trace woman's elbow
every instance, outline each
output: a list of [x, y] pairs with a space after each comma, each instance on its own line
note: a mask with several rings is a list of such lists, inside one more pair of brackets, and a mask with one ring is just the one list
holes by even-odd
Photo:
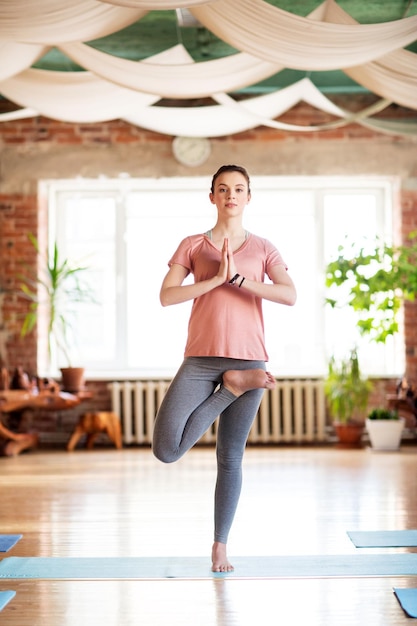
[[169, 306], [170, 304], [169, 298], [167, 296], [165, 292], [161, 292], [160, 295], [160, 302], [163, 308], [164, 307]]
[[295, 289], [291, 289], [287, 295], [287, 297], [285, 303], [286, 305], [290, 306], [294, 306], [297, 300], [297, 293]]

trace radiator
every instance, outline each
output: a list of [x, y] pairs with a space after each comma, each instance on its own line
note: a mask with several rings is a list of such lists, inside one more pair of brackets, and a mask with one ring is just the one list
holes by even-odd
[[[248, 442], [254, 444], [321, 442], [326, 441], [326, 420], [325, 401], [322, 379], [277, 379], [276, 389], [265, 391], [260, 407], [250, 433]], [[110, 386], [112, 402], [112, 410], [121, 417], [124, 444], [151, 444], [155, 415], [170, 384], [170, 380], [139, 380], [141, 381], [111, 382]], [[200, 441], [205, 444], [214, 444], [216, 439], [217, 420]]]

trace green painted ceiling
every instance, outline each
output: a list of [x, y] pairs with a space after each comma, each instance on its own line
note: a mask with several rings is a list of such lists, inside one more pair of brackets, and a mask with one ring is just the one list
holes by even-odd
[[[196, 62], [218, 58], [235, 53], [236, 50], [203, 28], [193, 27], [179, 27], [175, 10], [164, 11], [151, 11], [143, 18], [131, 26], [109, 36], [89, 42], [92, 46], [104, 52], [127, 59], [139, 61], [176, 45], [181, 42]], [[361, 24], [386, 22], [417, 14], [417, 0], [338, 0], [338, 4]], [[323, 92], [334, 93], [359, 93], [367, 91], [340, 71], [328, 71], [326, 72], [309, 72], [308, 76]], [[305, 76], [305, 72], [288, 69], [258, 84], [245, 89], [240, 92], [254, 94], [264, 93], [288, 85]], [[81, 69], [56, 49], [52, 49], [43, 58], [38, 61], [34, 67], [51, 70], [72, 71]], [[297, 15], [306, 16], [320, 4], [323, 0], [268, 0], [270, 4]], [[417, 32], [416, 40], [408, 49], [417, 53]]]

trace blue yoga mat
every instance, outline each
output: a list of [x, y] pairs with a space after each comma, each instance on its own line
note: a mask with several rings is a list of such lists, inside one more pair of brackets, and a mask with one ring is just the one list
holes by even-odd
[[0, 535], [0, 552], [6, 552], [10, 549], [21, 539], [23, 535], [19, 534], [20, 535], [13, 535], [9, 534], [11, 535]]
[[402, 607], [409, 617], [417, 618], [417, 589], [413, 588], [402, 589], [398, 588], [394, 588], [394, 592]]
[[11, 599], [16, 595], [16, 591], [0, 591], [0, 611], [4, 608]]
[[389, 530], [385, 531], [348, 531], [348, 535], [356, 547], [360, 548], [387, 547], [417, 547], [417, 530]]
[[383, 555], [329, 555], [241, 557], [233, 557], [234, 572], [223, 574], [211, 572], [209, 560], [205, 557], [97, 557], [93, 558], [79, 557], [60, 558], [56, 557], [11, 557], [3, 559], [0, 563], [0, 579], [108, 579], [112, 580], [119, 579], [202, 579], [226, 576], [236, 578], [306, 578], [339, 577], [385, 577], [417, 575], [417, 554], [402, 553]]

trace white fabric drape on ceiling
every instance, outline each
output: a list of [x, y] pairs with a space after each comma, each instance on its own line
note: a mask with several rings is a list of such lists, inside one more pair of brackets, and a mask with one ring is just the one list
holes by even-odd
[[[88, 123], [120, 118], [145, 128], [172, 135], [185, 134], [216, 136], [231, 134], [263, 124], [275, 128], [300, 132], [335, 127], [354, 121], [382, 132], [397, 133], [415, 133], [415, 123], [397, 123], [369, 117], [392, 102], [417, 110], [417, 55], [401, 48], [417, 38], [417, 16], [381, 24], [360, 25], [332, 0], [325, 0], [307, 17], [299, 17], [276, 8], [263, 0], [230, 0], [173, 2], [169, 0], [40, 0], [1, 0], [0, 5], [0, 94], [22, 107], [21, 116], [26, 118], [33, 112], [63, 121]], [[181, 44], [140, 62], [122, 59], [93, 48], [85, 42], [117, 31], [138, 21], [150, 10], [172, 9], [186, 6], [200, 22], [237, 49], [236, 53], [217, 60], [195, 63]], [[286, 67], [308, 70], [341, 69], [354, 80], [384, 99], [361, 112], [353, 114], [338, 108], [306, 79], [270, 94], [237, 102], [227, 94], [243, 87], [248, 87], [276, 74]], [[336, 117], [334, 121], [315, 127], [303, 127], [279, 123], [275, 118], [302, 100]], [[85, 70], [77, 72], [58, 72], [29, 68], [54, 45]], [[166, 108], [156, 104], [160, 98], [188, 99], [209, 96], [218, 103], [212, 106]], [[0, 121], [19, 118], [17, 113], [0, 115]]]
[[[382, 108], [388, 105], [387, 101], [378, 102], [372, 111], [368, 110], [352, 115], [336, 106], [329, 100], [306, 78], [282, 90], [238, 103], [224, 93], [213, 96], [219, 105], [195, 107], [175, 107], [151, 106], [154, 102], [141, 101], [135, 92], [130, 100], [126, 92], [109, 83], [101, 86], [100, 99], [99, 104], [90, 94], [95, 92], [95, 78], [88, 73], [81, 81], [80, 73], [70, 73], [63, 83], [65, 77], [61, 78], [59, 97], [55, 102], [56, 108], [53, 118], [65, 121], [78, 122], [105, 121], [115, 118], [113, 107], [118, 95], [125, 98], [122, 119], [130, 123], [150, 130], [169, 135], [178, 134], [198, 137], [207, 136], [215, 137], [241, 132], [262, 124], [278, 129], [292, 131], [313, 131], [345, 125], [354, 121], [367, 127], [384, 132], [398, 134], [417, 133], [417, 124], [398, 123], [367, 119], [367, 115], [375, 112], [377, 107]], [[338, 122], [319, 126], [297, 126], [281, 123], [274, 119], [289, 109], [302, 100], [339, 118]], [[0, 120], [9, 121], [41, 114], [49, 116], [51, 84], [38, 93], [38, 110], [27, 108], [0, 116]], [[68, 108], [67, 93], [72, 90], [76, 90], [76, 97]]]
[[[273, 75], [282, 70], [283, 66], [260, 60], [244, 53], [235, 54], [222, 59], [208, 61], [196, 64], [188, 54], [177, 62], [163, 64], [155, 61], [137, 62], [123, 59], [101, 52], [81, 43], [60, 45], [61, 50], [74, 61], [98, 75], [117, 84], [133, 89], [155, 94], [168, 98], [189, 98], [208, 97], [218, 91], [233, 91], [260, 81]], [[175, 48], [182, 52], [186, 52], [181, 44]], [[171, 54], [174, 55], [175, 49], [171, 47]]]
[[7, 86], [3, 92], [7, 98], [18, 103], [22, 106], [36, 109], [41, 114], [52, 119], [74, 123], [86, 123], [103, 122], [122, 117], [133, 110], [158, 102], [158, 97], [126, 89], [102, 80], [88, 72], [47, 72], [35, 69], [30, 69], [4, 82]]
[[163, 10], [181, 8], [188, 8], [192, 6], [204, 5], [209, 3], [213, 0], [101, 0], [102, 2], [116, 6], [154, 10]]
[[[405, 50], [397, 50], [389, 53], [376, 61], [349, 68], [344, 69], [345, 73], [357, 82], [383, 97], [389, 98], [401, 105], [412, 108], [416, 108], [417, 86], [417, 55]], [[328, 2], [325, 18], [336, 23], [353, 24], [358, 23], [334, 2]]]
[[76, 41], [87, 41], [106, 36], [134, 23], [146, 15], [148, 11], [116, 7], [94, 0], [35, 0], [1, 0], [0, 5], [0, 39], [10, 40], [29, 43], [40, 43], [54, 45], [61, 42]]
[[28, 44], [13, 42], [0, 42], [0, 81], [17, 74], [29, 67], [44, 55], [47, 51], [48, 47], [38, 44]]
[[417, 27], [417, 15], [395, 21], [377, 24], [362, 25], [354, 24], [338, 24], [315, 21], [290, 14], [269, 4], [263, 0], [219, 0], [201, 7], [190, 8], [190, 12], [207, 28], [221, 39], [238, 49], [266, 60], [297, 69], [308, 70], [323, 70], [340, 69], [374, 60], [391, 51], [410, 44], [416, 39]]

